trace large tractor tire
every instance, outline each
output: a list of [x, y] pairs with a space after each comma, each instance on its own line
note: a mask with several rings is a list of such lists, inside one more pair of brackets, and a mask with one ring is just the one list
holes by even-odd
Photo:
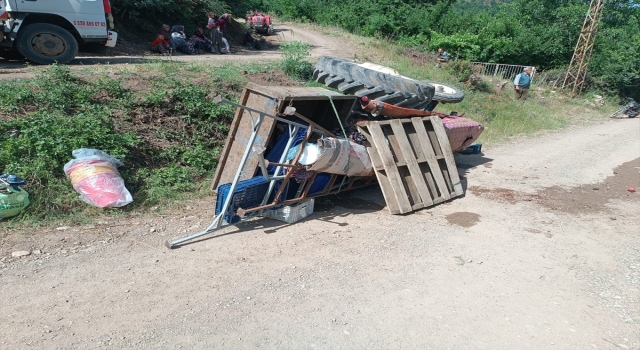
[[387, 73], [383, 71], [372, 69], [364, 65], [360, 65], [347, 60], [323, 55], [318, 61], [314, 70], [313, 79], [327, 86], [337, 89], [343, 93], [360, 97], [366, 96], [370, 99], [376, 99], [388, 103], [408, 108], [421, 109], [426, 108], [430, 105], [436, 89], [430, 84]]
[[359, 97], [366, 96], [370, 99], [376, 99], [388, 103], [408, 108], [432, 110], [439, 102], [446, 103], [456, 103], [463, 100], [464, 94], [461, 90], [445, 84], [416, 80], [401, 75], [391, 68], [369, 63], [359, 64], [346, 60], [327, 56], [322, 56], [315, 67], [313, 78], [317, 81], [347, 94], [355, 95]]
[[52, 24], [36, 23], [21, 29], [17, 39], [17, 49], [24, 57], [33, 62], [39, 64], [68, 63], [74, 59], [78, 52], [78, 43], [72, 34], [60, 27]]

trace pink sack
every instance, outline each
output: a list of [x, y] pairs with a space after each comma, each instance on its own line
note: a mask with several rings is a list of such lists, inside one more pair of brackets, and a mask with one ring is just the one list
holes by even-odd
[[118, 166], [123, 165], [120, 161], [99, 150], [86, 149], [73, 150], [72, 154], [76, 159], [70, 161], [64, 167], [65, 173], [70, 180], [74, 189], [80, 194], [83, 201], [100, 208], [109, 207], [120, 207], [131, 203], [133, 200], [131, 195], [124, 185], [124, 181], [117, 170]]
[[447, 116], [442, 119], [444, 126], [447, 135], [453, 152], [459, 152], [464, 150], [476, 140], [484, 130], [484, 126], [477, 122], [468, 118], [455, 116]]

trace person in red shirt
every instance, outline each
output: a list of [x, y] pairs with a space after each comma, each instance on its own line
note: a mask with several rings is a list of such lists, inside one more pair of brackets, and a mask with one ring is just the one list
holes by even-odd
[[169, 44], [169, 42], [167, 42], [162, 34], [158, 34], [156, 38], [151, 44], [151, 51], [159, 53], [165, 55], [168, 53], [171, 53], [172, 50]]

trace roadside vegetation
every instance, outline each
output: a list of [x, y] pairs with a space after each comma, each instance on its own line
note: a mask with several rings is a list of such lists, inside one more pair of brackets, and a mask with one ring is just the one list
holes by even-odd
[[[2, 226], [27, 222], [33, 224], [90, 221], [101, 215], [128, 215], [152, 210], [163, 211], [179, 200], [209, 195], [208, 182], [215, 169], [218, 154], [225, 140], [234, 111], [230, 106], [213, 104], [213, 97], [219, 94], [228, 99], [237, 101], [242, 89], [248, 81], [271, 82], [273, 77], [289, 77], [285, 84], [320, 86], [310, 80], [313, 64], [308, 58], [310, 48], [308, 44], [293, 42], [281, 46], [283, 61], [270, 63], [212, 66], [208, 64], [167, 61], [134, 65], [88, 67], [80, 69], [54, 65], [46, 69], [38, 69], [36, 77], [13, 81], [6, 98], [0, 101], [0, 173], [13, 173], [26, 178], [32, 203], [20, 216], [1, 222]], [[364, 38], [330, 28], [332, 35], [341, 35], [347, 43], [366, 42], [369, 54], [359, 58], [363, 60], [374, 57], [376, 62], [397, 69], [402, 75], [459, 86], [465, 91], [466, 97], [462, 103], [451, 105], [439, 105], [436, 110], [447, 113], [454, 110], [484, 124], [487, 128], [479, 141], [490, 144], [593, 119], [602, 118], [613, 109], [613, 105], [592, 105], [592, 96], [572, 100], [546, 86], [535, 86], [530, 101], [513, 101], [511, 85], [500, 88], [501, 82], [491, 81], [476, 74], [468, 61], [460, 61], [441, 67], [436, 66], [432, 56], [420, 53], [395, 45], [384, 39]], [[63, 165], [71, 159], [71, 152], [78, 148], [98, 148], [122, 160], [125, 165], [119, 169], [134, 199], [133, 203], [123, 208], [104, 210], [94, 208], [81, 201], [63, 172]], [[283, 85], [276, 79], [274, 85]]]
[[207, 175], [216, 167], [217, 154], [226, 137], [233, 110], [227, 105], [214, 103], [212, 98], [218, 94], [236, 101], [248, 75], [276, 68], [252, 65], [216, 67], [200, 64], [187, 64], [168, 61], [117, 70], [108, 75], [98, 71], [72, 71], [66, 66], [53, 66], [39, 72], [35, 78], [15, 81], [7, 98], [0, 101], [0, 173], [13, 173], [25, 178], [28, 182], [26, 189], [31, 195], [31, 204], [20, 218], [30, 220], [55, 219], [63, 217], [80, 218], [69, 214], [101, 212], [82, 203], [63, 173], [63, 165], [71, 159], [71, 151], [78, 148], [93, 148], [100, 149], [123, 161], [125, 165], [119, 170], [136, 201], [123, 210], [129, 210], [167, 203], [186, 194], [194, 194], [205, 185]]
[[[383, 38], [406, 47], [411, 47], [423, 52], [433, 53], [440, 47], [444, 47], [454, 58], [473, 61], [536, 66], [539, 71], [559, 68], [565, 71], [569, 64], [589, 6], [589, 1], [579, 0], [558, 1], [542, 0], [471, 1], [467, 0], [379, 0], [375, 1], [363, 0], [344, 1], [338, 0], [315, 1], [311, 0], [252, 0], [255, 8], [272, 11], [278, 14], [281, 18], [340, 27], [352, 33], [365, 36]], [[596, 39], [586, 87], [598, 93], [610, 93], [640, 98], [640, 7], [636, 1], [605, 1], [602, 19]]]

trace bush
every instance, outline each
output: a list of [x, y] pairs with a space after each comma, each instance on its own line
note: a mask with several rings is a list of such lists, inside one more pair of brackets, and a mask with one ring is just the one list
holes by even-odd
[[304, 59], [310, 55], [310, 45], [306, 43], [298, 41], [290, 41], [292, 42], [287, 42], [280, 45], [280, 49], [282, 52], [284, 58], [281, 64], [282, 70], [288, 75], [295, 78], [305, 80], [310, 79], [313, 73], [313, 65], [308, 61]]
[[[373, 2], [365, 0], [342, 1], [338, 0], [315, 1], [311, 0], [254, 0], [258, 7], [271, 10], [286, 18], [311, 20], [322, 24], [338, 26], [353, 33], [390, 38], [403, 45], [431, 52], [441, 46], [455, 57], [475, 61], [534, 66], [543, 69], [566, 67], [570, 61], [589, 5], [588, 1], [511, 0], [488, 4], [471, 1], [429, 0], [425, 1], [407, 0], [380, 0]], [[599, 88], [640, 97], [640, 57], [637, 53], [640, 40], [640, 7], [632, 1], [616, 1], [605, 7], [596, 41], [589, 70]]]
[[462, 60], [454, 60], [449, 62], [448, 67], [452, 75], [453, 75], [461, 82], [467, 82], [472, 74], [473, 72], [472, 65], [470, 61]]
[[[227, 6], [223, 1], [212, 0], [111, 0], [115, 24], [118, 30], [124, 29], [126, 33], [132, 30], [136, 32], [140, 29], [150, 32], [159, 31], [162, 24], [166, 23], [170, 25], [179, 24], [185, 25], [187, 32], [192, 32], [195, 28], [204, 26], [207, 22], [207, 12], [214, 11], [219, 15], [226, 12], [231, 12], [232, 7]], [[235, 15], [244, 16], [246, 10], [239, 9]]]
[[[233, 110], [229, 105], [212, 103], [213, 96], [227, 91], [214, 91], [223, 83], [218, 76], [209, 76], [204, 84], [201, 71], [193, 72], [199, 84], [192, 83], [185, 75], [189, 68], [175, 69], [164, 76], [154, 79], [152, 87], [134, 94], [123, 87], [120, 81], [105, 77], [97, 79], [75, 75], [65, 66], [54, 65], [34, 78], [18, 81], [12, 85], [5, 98], [0, 101], [0, 173], [13, 173], [25, 178], [28, 183], [26, 190], [31, 194], [31, 204], [20, 218], [44, 219], [63, 216], [91, 209], [78, 198], [63, 170], [63, 165], [72, 159], [72, 150], [79, 148], [96, 148], [122, 160], [125, 166], [119, 169], [135, 201], [125, 209], [174, 200], [201, 187], [206, 177], [216, 166], [217, 154], [226, 137]], [[224, 84], [234, 96], [241, 88], [237, 82], [241, 69], [236, 67], [236, 75], [224, 80]], [[210, 73], [230, 75], [231, 67]]]

